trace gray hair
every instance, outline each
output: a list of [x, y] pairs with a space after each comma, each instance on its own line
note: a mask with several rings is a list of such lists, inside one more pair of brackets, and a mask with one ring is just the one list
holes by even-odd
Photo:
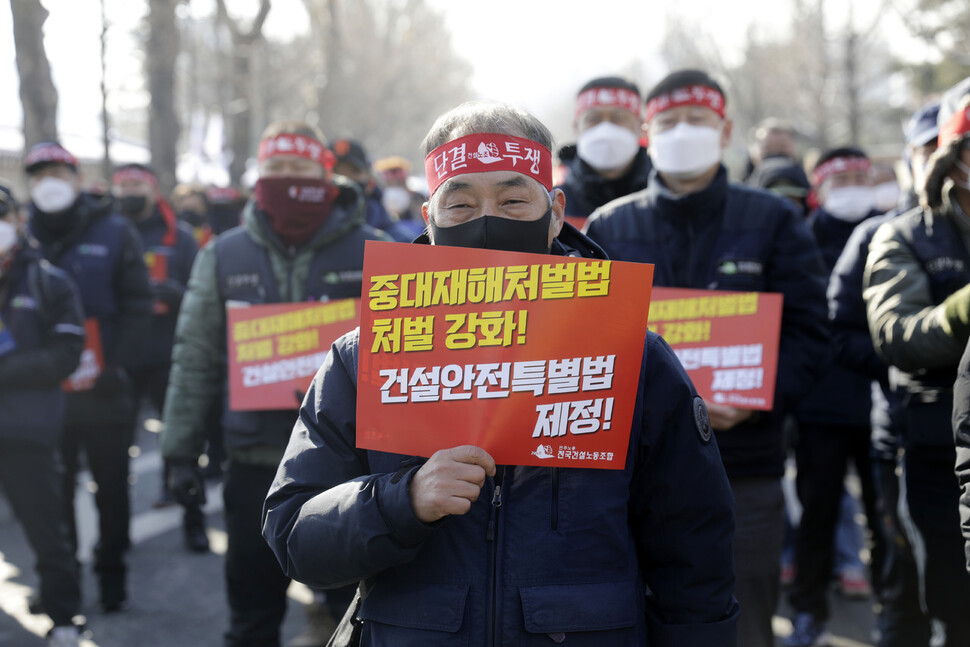
[[466, 135], [488, 133], [501, 134], [524, 138], [537, 142], [552, 151], [554, 143], [550, 131], [536, 117], [513, 105], [490, 101], [470, 101], [462, 104], [438, 117], [422, 144], [425, 156], [443, 144]]

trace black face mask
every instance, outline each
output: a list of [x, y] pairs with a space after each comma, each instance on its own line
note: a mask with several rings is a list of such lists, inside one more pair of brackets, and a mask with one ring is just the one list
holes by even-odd
[[193, 227], [200, 227], [204, 225], [206, 220], [205, 215], [191, 210], [184, 210], [178, 213], [179, 219], [187, 223]]
[[434, 243], [440, 245], [508, 251], [547, 254], [551, 250], [548, 241], [552, 206], [537, 220], [525, 221], [486, 215], [451, 227], [439, 227], [430, 222]]
[[120, 211], [125, 215], [130, 217], [140, 215], [145, 209], [147, 202], [147, 196], [126, 196], [119, 199], [118, 202]]

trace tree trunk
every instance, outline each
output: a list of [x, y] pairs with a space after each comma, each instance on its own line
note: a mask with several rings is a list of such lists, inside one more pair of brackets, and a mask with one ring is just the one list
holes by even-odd
[[52, 81], [50, 67], [43, 43], [43, 26], [49, 13], [37, 0], [11, 0], [17, 66], [20, 80], [20, 94], [23, 111], [25, 149], [41, 141], [57, 139], [56, 119], [58, 98], [57, 91]]
[[145, 51], [145, 69], [151, 101], [149, 115], [149, 142], [152, 158], [152, 163], [157, 175], [160, 189], [164, 195], [168, 195], [176, 184], [177, 145], [180, 129], [175, 103], [175, 67], [179, 49], [179, 33], [176, 21], [176, 7], [179, 0], [150, 0], [147, 19], [149, 28]]

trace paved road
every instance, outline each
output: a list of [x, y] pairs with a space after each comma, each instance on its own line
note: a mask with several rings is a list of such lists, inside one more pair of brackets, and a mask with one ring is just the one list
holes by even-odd
[[[103, 615], [97, 609], [97, 583], [90, 569], [90, 552], [93, 545], [96, 513], [86, 479], [82, 479], [76, 498], [84, 578], [84, 611], [92, 637], [83, 643], [87, 647], [219, 647], [227, 616], [222, 579], [222, 555], [226, 547], [221, 514], [221, 490], [219, 482], [209, 482], [207, 515], [212, 552], [200, 555], [187, 552], [182, 545], [180, 510], [176, 507], [153, 509], [159, 493], [161, 462], [157, 449], [157, 436], [147, 431], [140, 432], [137, 455], [132, 460], [133, 495], [132, 550], [129, 556], [129, 582], [131, 609], [121, 614]], [[0, 496], [0, 647], [42, 647], [49, 622], [45, 616], [31, 616], [27, 611], [27, 598], [37, 583], [30, 551], [17, 523]], [[847, 601], [832, 593], [834, 647], [863, 647], [871, 644], [872, 611], [869, 601]], [[284, 642], [301, 631], [304, 623], [303, 604], [310, 598], [306, 587], [291, 585], [289, 610], [283, 630]], [[781, 608], [775, 623], [777, 636], [789, 633], [791, 624], [783, 617], [788, 609]]]

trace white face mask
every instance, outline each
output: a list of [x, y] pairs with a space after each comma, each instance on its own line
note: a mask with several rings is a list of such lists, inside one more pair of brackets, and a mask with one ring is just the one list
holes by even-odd
[[411, 198], [409, 191], [405, 188], [392, 186], [384, 189], [382, 193], [382, 204], [389, 212], [395, 215], [399, 215], [407, 211], [410, 206]]
[[639, 149], [639, 139], [637, 134], [627, 128], [610, 122], [604, 121], [586, 130], [580, 134], [577, 143], [577, 153], [579, 157], [597, 171], [611, 171], [624, 168], [633, 160]]
[[840, 220], [848, 222], [857, 222], [862, 220], [874, 206], [874, 194], [872, 187], [858, 186], [849, 186], [847, 187], [832, 188], [828, 190], [823, 207], [825, 211]]
[[73, 204], [77, 196], [75, 189], [70, 182], [59, 178], [51, 177], [44, 177], [31, 189], [31, 198], [35, 206], [40, 210], [47, 213], [58, 213], [67, 209]]
[[887, 212], [897, 206], [900, 193], [899, 187], [896, 182], [885, 182], [873, 186], [873, 200], [875, 209], [882, 212]]
[[18, 232], [17, 227], [10, 223], [2, 220], [0, 220], [0, 257], [4, 256], [8, 252], [15, 246], [18, 240]]
[[692, 125], [681, 121], [673, 128], [652, 137], [649, 146], [649, 153], [654, 166], [660, 172], [681, 180], [693, 179], [708, 171], [711, 167], [720, 162], [722, 153], [720, 128]]

